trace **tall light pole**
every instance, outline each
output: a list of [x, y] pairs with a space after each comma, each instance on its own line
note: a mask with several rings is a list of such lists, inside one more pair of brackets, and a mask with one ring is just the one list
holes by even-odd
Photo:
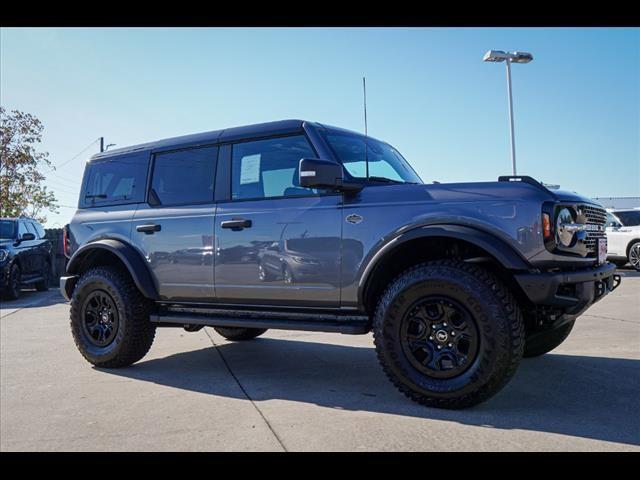
[[512, 91], [511, 72], [510, 63], [528, 63], [533, 60], [533, 56], [529, 53], [525, 52], [507, 52], [496, 50], [490, 50], [485, 53], [482, 61], [489, 62], [506, 62], [507, 81], [509, 108], [510, 131], [511, 143], [511, 152], [513, 175], [516, 175], [516, 161], [515, 146], [514, 123]]

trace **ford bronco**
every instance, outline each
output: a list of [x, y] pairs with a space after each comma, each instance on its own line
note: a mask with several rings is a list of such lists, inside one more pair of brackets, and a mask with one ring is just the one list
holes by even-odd
[[605, 210], [592, 200], [573, 193], [549, 189], [530, 177], [503, 177], [487, 183], [425, 184], [395, 147], [355, 132], [307, 121], [287, 120], [183, 136], [97, 154], [87, 162], [77, 211], [65, 229], [65, 250], [70, 259], [60, 290], [70, 302], [71, 330], [78, 349], [89, 362], [103, 368], [125, 367], [141, 359], [151, 347], [157, 327], [179, 327], [194, 332], [207, 325], [231, 341], [251, 340], [271, 328], [361, 334], [372, 332], [378, 359], [391, 382], [408, 397], [424, 405], [445, 408], [465, 408], [486, 400], [500, 390], [513, 375], [523, 357], [540, 356], [565, 341], [580, 314], [620, 284], [613, 264], [606, 262]]

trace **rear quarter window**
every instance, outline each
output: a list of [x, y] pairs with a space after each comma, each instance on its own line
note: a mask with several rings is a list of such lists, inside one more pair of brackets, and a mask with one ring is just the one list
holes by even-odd
[[139, 203], [145, 201], [145, 196], [149, 157], [149, 152], [140, 153], [107, 158], [91, 162], [87, 164], [80, 202], [80, 206], [84, 208], [131, 203]]

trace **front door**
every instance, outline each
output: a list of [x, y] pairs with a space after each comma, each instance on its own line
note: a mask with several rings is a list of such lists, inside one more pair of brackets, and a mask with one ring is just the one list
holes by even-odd
[[338, 307], [340, 302], [340, 257], [342, 196], [337, 194], [300, 187], [298, 180], [299, 159], [316, 157], [304, 134], [233, 144], [230, 155], [231, 201], [218, 203], [215, 225], [215, 277], [217, 302], [237, 304]]
[[214, 199], [214, 183], [218, 147], [199, 147], [155, 154], [147, 204], [142, 205], [134, 214], [131, 236], [133, 243], [144, 255], [152, 272], [160, 297], [164, 300], [209, 302], [214, 300], [213, 263], [214, 259], [213, 244], [215, 208]]

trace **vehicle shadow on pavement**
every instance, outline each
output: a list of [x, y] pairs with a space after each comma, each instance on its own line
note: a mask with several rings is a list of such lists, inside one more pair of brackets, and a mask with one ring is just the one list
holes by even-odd
[[524, 360], [512, 381], [492, 399], [471, 409], [457, 411], [428, 408], [414, 403], [395, 390], [382, 373], [372, 348], [368, 348], [271, 338], [260, 338], [250, 342], [230, 343], [141, 362], [131, 367], [117, 370], [100, 370], [111, 374], [216, 396], [246, 398], [239, 388], [229, 388], [232, 377], [224, 385], [211, 381], [211, 369], [226, 368], [220, 360], [220, 353], [253, 401], [279, 399], [345, 410], [364, 411], [456, 422], [488, 428], [538, 431], [636, 445], [640, 445], [640, 418], [637, 409], [640, 387], [638, 380], [640, 360], [555, 354]]
[[20, 297], [16, 300], [8, 300], [0, 297], [0, 309], [5, 310], [38, 307], [38, 308], [66, 302], [64, 298], [57, 289], [51, 288], [49, 291], [39, 292], [41, 291], [22, 289]]

